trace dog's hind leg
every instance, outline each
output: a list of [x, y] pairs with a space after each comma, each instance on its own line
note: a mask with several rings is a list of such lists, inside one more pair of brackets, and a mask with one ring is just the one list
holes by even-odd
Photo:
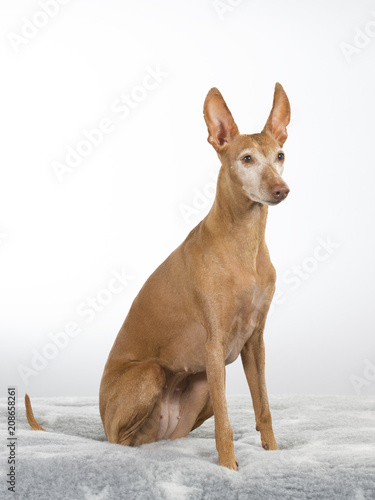
[[102, 380], [100, 390], [100, 412], [108, 442], [134, 446], [155, 441], [160, 423], [160, 409], [161, 399], [166, 376], [163, 369], [158, 363], [129, 362], [119, 376], [114, 376], [109, 373], [105, 373]]

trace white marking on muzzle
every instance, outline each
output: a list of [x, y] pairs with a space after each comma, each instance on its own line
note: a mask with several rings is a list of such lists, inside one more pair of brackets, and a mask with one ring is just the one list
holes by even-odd
[[[254, 201], [261, 203], [269, 204], [272, 195], [269, 191], [268, 187], [262, 186], [262, 181], [263, 175], [267, 169], [272, 169], [276, 178], [280, 176], [280, 183], [283, 182], [281, 178], [283, 170], [283, 165], [281, 164], [270, 165], [270, 163], [264, 156], [259, 158], [254, 155], [254, 151], [244, 149], [240, 154], [240, 160], [235, 161], [235, 170], [242, 184], [242, 186], [247, 196]], [[248, 166], [242, 162], [242, 158], [247, 155], [248, 153], [254, 159], [255, 163], [248, 164]]]

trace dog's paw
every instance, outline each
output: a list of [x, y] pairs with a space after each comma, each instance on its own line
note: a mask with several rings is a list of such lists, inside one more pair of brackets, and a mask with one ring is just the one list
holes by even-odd
[[266, 450], [278, 450], [278, 447], [276, 442], [274, 438], [270, 438], [272, 439], [264, 440], [262, 438], [262, 447]]
[[234, 457], [219, 459], [219, 465], [228, 468], [228, 469], [237, 471], [238, 469], [238, 463], [235, 457], [233, 456]]

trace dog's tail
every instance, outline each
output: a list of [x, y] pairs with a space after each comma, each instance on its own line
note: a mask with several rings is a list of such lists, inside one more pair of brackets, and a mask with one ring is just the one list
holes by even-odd
[[31, 405], [30, 399], [28, 395], [29, 394], [25, 394], [25, 399], [26, 415], [28, 422], [30, 426], [33, 430], [38, 430], [45, 431], [45, 429], [39, 425], [34, 416], [33, 411]]

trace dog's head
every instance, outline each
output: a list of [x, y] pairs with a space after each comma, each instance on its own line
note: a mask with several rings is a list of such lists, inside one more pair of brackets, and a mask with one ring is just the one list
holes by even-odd
[[290, 106], [288, 98], [282, 86], [278, 82], [275, 87], [273, 105], [270, 115], [262, 132], [257, 134], [245, 135], [240, 134], [231, 114], [221, 94], [218, 89], [212, 88], [207, 95], [204, 105], [204, 116], [208, 129], [209, 135], [208, 140], [215, 149], [239, 196], [245, 196], [252, 201], [268, 205], [275, 205], [285, 199], [289, 192], [289, 188], [282, 178], [285, 157], [282, 147], [287, 137], [287, 132], [286, 128], [290, 121]]

